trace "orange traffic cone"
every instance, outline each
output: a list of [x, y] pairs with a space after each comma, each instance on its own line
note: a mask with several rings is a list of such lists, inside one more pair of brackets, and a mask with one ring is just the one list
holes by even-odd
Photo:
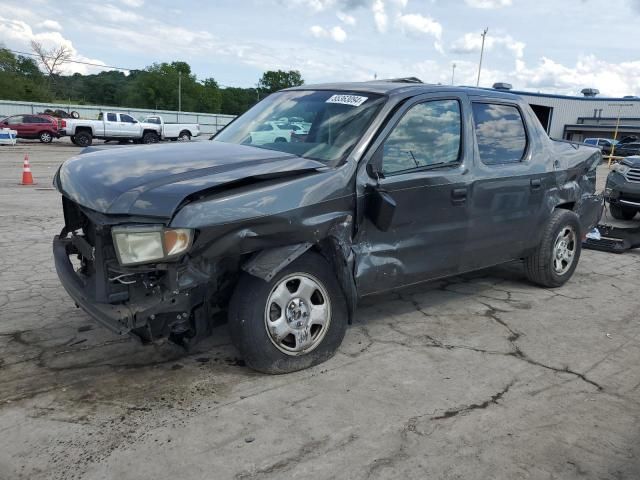
[[25, 154], [23, 168], [22, 180], [21, 185], [35, 185], [36, 183], [34, 182], [29, 162], [28, 154]]

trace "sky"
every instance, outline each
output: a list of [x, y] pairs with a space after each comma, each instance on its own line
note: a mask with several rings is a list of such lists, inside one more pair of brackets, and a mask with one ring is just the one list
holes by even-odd
[[[67, 44], [76, 60], [103, 65], [140, 69], [155, 62], [187, 61], [199, 79], [214, 78], [223, 86], [253, 87], [266, 69], [299, 70], [308, 84], [332, 81], [356, 81], [409, 76], [415, 76], [429, 83], [452, 83], [459, 85], [476, 85], [482, 31], [488, 27], [480, 86], [490, 87], [495, 82], [510, 82], [516, 90], [579, 95], [582, 88], [591, 87], [608, 96], [640, 95], [640, 0], [248, 0], [174, 1], [164, 0], [105, 0], [98, 2], [27, 0], [3, 0], [0, 9], [0, 44], [13, 50], [28, 51], [32, 38], [48, 46]], [[67, 63], [65, 73], [95, 73], [103, 68]]]

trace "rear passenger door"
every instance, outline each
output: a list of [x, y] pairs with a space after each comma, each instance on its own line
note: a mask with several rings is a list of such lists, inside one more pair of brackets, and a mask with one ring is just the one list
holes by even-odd
[[[356, 282], [360, 293], [364, 295], [441, 276], [458, 273], [462, 258], [466, 255], [466, 243], [468, 231], [468, 187], [472, 176], [468, 168], [471, 152], [468, 147], [471, 134], [463, 119], [469, 117], [467, 97], [455, 95], [451, 96], [423, 95], [400, 108], [382, 132], [363, 161], [373, 164], [381, 174], [378, 179], [371, 176], [371, 168], [361, 168], [358, 177], [359, 185], [368, 185], [364, 191], [374, 186], [388, 194], [396, 204], [390, 228], [383, 232], [366, 217], [360, 221], [354, 244], [356, 260]], [[372, 194], [368, 193], [358, 200], [358, 211], [366, 210], [371, 203]]]
[[529, 133], [522, 112], [517, 102], [490, 101], [483, 99], [472, 99], [474, 130], [477, 145], [476, 162], [476, 177], [470, 196], [469, 208], [470, 222], [470, 241], [474, 254], [466, 257], [465, 269], [469, 270], [488, 266], [513, 259], [521, 258], [528, 249], [537, 244], [538, 232], [543, 210], [544, 191], [551, 186], [552, 177], [545, 162], [534, 161]]
[[101, 114], [104, 125], [104, 137], [120, 137], [120, 128], [119, 123], [117, 118], [117, 114], [108, 112], [109, 113]]

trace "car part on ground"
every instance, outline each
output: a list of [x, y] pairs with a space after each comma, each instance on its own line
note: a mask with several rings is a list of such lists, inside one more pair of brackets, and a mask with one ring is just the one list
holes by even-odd
[[588, 236], [583, 243], [583, 248], [612, 253], [616, 253], [620, 254], [632, 249], [640, 248], [640, 227], [628, 228], [615, 227], [610, 225], [604, 225], [600, 224], [596, 226], [597, 235]]
[[[397, 82], [328, 85], [318, 90], [297, 88], [270, 95], [218, 134], [213, 141], [111, 150], [85, 149], [84, 153], [63, 163], [53, 182], [63, 197], [65, 226], [53, 244], [58, 276], [74, 301], [100, 322], [119, 333], [132, 333], [145, 342], [166, 338], [183, 345], [192, 345], [210, 330], [212, 319], [228, 310], [233, 339], [250, 366], [263, 372], [284, 373], [316, 364], [330, 357], [339, 345], [359, 298], [409, 285], [525, 258], [527, 277], [546, 287], [559, 287], [572, 276], [580, 255], [580, 238], [601, 220], [602, 197], [595, 194], [595, 172], [603, 157], [598, 149], [549, 139], [529, 107], [516, 95], [490, 91]], [[299, 125], [309, 120], [309, 130], [294, 142], [271, 141], [252, 145], [258, 125], [279, 125], [293, 117]], [[176, 256], [165, 256], [159, 228], [192, 232], [188, 248]], [[128, 245], [115, 245], [113, 234], [129, 224], [157, 230], [154, 239], [132, 238]], [[123, 248], [131, 250], [128, 260], [122, 257]], [[74, 269], [70, 257], [80, 258]]]

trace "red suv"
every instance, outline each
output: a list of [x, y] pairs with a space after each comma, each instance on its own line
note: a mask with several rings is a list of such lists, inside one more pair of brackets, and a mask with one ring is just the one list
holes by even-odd
[[[48, 115], [34, 115], [26, 114], [11, 116], [0, 120], [0, 128], [9, 128], [18, 132], [17, 135], [20, 138], [27, 138], [38, 139], [43, 143], [51, 143], [54, 138], [60, 138], [59, 129], [66, 125], [59, 125], [59, 120]], [[65, 123], [61, 119], [60, 122]]]

